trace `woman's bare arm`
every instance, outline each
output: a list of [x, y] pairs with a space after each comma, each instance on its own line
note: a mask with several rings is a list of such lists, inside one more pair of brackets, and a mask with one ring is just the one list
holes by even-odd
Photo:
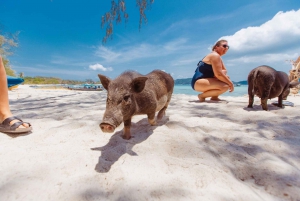
[[222, 71], [226, 76], [227, 74], [227, 70], [222, 60], [221, 59], [222, 65]]
[[[227, 71], [225, 67], [224, 66], [220, 56], [216, 54], [211, 54], [211, 55], [210, 59], [211, 63], [214, 73], [215, 77], [221, 81], [222, 81], [228, 84], [230, 88], [230, 91], [233, 91], [234, 87], [233, 88], [233, 84], [227, 75], [226, 75]], [[224, 72], [225, 71], [226, 71], [226, 73]], [[225, 68], [225, 70], [223, 69]]]

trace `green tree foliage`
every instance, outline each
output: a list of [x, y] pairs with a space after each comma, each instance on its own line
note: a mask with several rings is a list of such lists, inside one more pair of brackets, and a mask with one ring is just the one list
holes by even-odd
[[193, 78], [186, 78], [182, 79], [177, 79], [175, 80], [175, 84], [182, 85], [190, 84], [192, 79]]
[[[120, 23], [123, 17], [125, 19], [125, 23], [128, 21], [129, 15], [126, 11], [126, 0], [111, 0], [111, 8], [109, 12], [107, 12], [102, 16], [101, 21], [101, 26], [103, 29], [106, 24], [106, 34], [103, 38], [102, 42], [106, 44], [107, 39], [110, 38], [112, 39], [113, 31], [113, 23], [116, 22], [116, 24]], [[139, 9], [140, 16], [139, 23], [139, 28], [140, 30], [143, 23], [147, 23], [147, 18], [145, 12], [146, 9], [149, 8], [152, 3], [154, 3], [154, 0], [136, 0], [136, 4]]]
[[17, 41], [17, 37], [18, 33], [14, 34], [15, 35], [6, 36], [2, 35], [0, 30], [0, 55], [2, 55], [3, 59], [4, 66], [6, 71], [6, 74], [12, 76], [16, 76], [15, 71], [12, 69], [11, 68], [9, 64], [9, 60], [5, 57], [12, 54], [12, 50], [13, 48], [18, 46]]
[[24, 73], [22, 72], [18, 74], [20, 75], [19, 76], [20, 78], [24, 78]]
[[12, 76], [16, 76], [15, 71], [10, 67], [9, 62], [7, 59], [3, 57], [2, 60], [5, 68], [6, 74]]
[[92, 84], [96, 83], [91, 79], [86, 79], [85, 83]]
[[[61, 78], [49, 77], [43, 77], [39, 76], [33, 77], [26, 76], [25, 78], [24, 76], [24, 84], [67, 84], [71, 85], [78, 84], [83, 84], [87, 82], [85, 81], [67, 80], [59, 79]], [[98, 83], [100, 82], [95, 82], [90, 79], [86, 79], [94, 83]]]
[[24, 80], [24, 84], [61, 84], [62, 80], [58, 78], [48, 77], [42, 77], [38, 76], [36, 77], [25, 77]]

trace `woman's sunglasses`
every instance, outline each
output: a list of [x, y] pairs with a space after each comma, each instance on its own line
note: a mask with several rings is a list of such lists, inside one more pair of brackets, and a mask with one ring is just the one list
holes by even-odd
[[221, 46], [224, 48], [228, 48], [229, 50], [229, 46], [225, 44]]

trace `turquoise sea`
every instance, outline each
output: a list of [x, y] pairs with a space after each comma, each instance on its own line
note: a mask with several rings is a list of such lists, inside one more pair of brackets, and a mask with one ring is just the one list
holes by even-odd
[[[173, 94], [178, 94], [193, 95], [197, 95], [200, 93], [193, 90], [190, 85], [175, 85], [174, 89]], [[234, 91], [230, 93], [231, 92], [227, 92], [223, 94], [221, 95], [223, 96], [232, 96], [234, 97], [248, 95], [248, 85], [241, 85], [239, 86], [235, 86]], [[87, 85], [72, 85], [54, 84], [50, 84], [46, 85], [31, 85], [31, 87], [36, 88], [44, 88], [42, 89], [51, 88], [71, 88], [75, 89], [80, 88], [85, 88], [83, 87]], [[97, 86], [99, 85], [94, 85]]]
[[[193, 90], [190, 85], [175, 85], [173, 94], [180, 94], [193, 95], [197, 95], [200, 93], [198, 92]], [[221, 95], [222, 96], [235, 96], [233, 97], [248, 95], [248, 85], [240, 85], [235, 87], [233, 92], [227, 92]]]

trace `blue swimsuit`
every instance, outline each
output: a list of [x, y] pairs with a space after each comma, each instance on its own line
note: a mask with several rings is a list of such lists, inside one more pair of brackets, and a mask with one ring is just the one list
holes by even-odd
[[194, 87], [195, 83], [198, 79], [207, 78], [213, 78], [215, 77], [214, 74], [212, 67], [212, 65], [204, 63], [201, 59], [197, 65], [197, 67], [195, 71], [195, 73], [192, 79], [191, 84], [192, 87], [195, 91]]

